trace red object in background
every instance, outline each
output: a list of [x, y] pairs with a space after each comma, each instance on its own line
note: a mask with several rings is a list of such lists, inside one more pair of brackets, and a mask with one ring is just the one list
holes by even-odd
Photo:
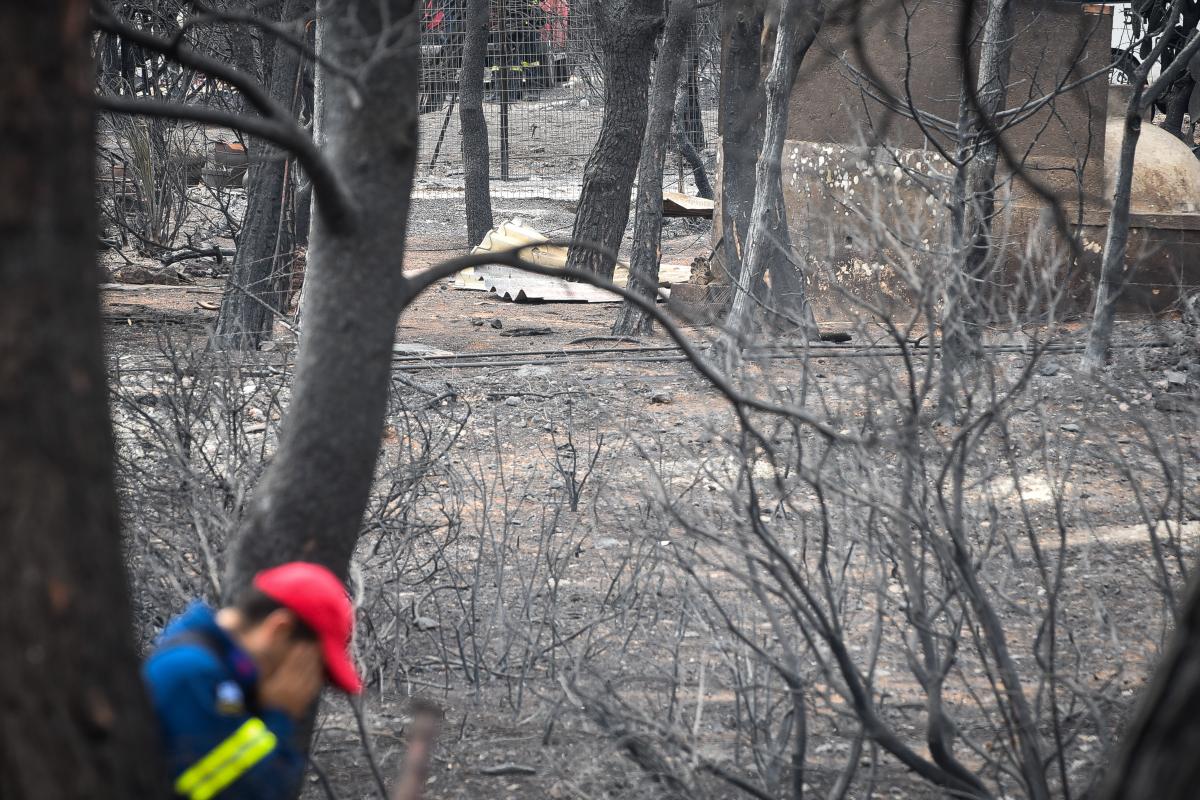
[[361, 693], [362, 684], [349, 649], [354, 621], [354, 608], [344, 586], [336, 576], [323, 566], [304, 562], [291, 562], [258, 573], [253, 580], [254, 587], [292, 612], [317, 635], [328, 678], [336, 686], [349, 694]]
[[425, 31], [435, 31], [441, 26], [445, 19], [445, 15], [444, 11], [436, 7], [436, 0], [427, 0], [424, 4], [422, 15], [422, 29]]
[[545, 32], [544, 39], [548, 44], [566, 46], [568, 32], [569, 0], [541, 0], [540, 5], [548, 20], [544, 28]]
[[[570, 5], [569, 0], [540, 0], [539, 6], [548, 19], [543, 28], [542, 40], [549, 44], [565, 47], [568, 35], [568, 22]], [[441, 7], [444, 0], [425, 0], [422, 13], [422, 30], [426, 32], [436, 32], [441, 28], [447, 18], [445, 12]], [[494, 13], [491, 27], [495, 28]]]

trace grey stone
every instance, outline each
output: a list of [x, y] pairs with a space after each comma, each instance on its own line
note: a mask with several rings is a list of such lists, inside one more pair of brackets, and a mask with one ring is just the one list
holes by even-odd
[[1195, 410], [1196, 406], [1189, 399], [1186, 395], [1175, 393], [1168, 393], [1157, 396], [1154, 401], [1154, 408], [1160, 411], [1167, 412], [1185, 412]]
[[552, 374], [552, 370], [551, 366], [531, 365], [526, 364], [516, 370], [515, 376], [519, 378], [548, 377]]

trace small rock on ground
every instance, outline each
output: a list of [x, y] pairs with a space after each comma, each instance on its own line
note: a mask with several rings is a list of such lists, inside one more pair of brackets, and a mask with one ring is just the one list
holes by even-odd
[[1186, 395], [1175, 393], [1164, 393], [1155, 398], [1154, 403], [1155, 409], [1165, 412], [1185, 412], [1195, 410], [1196, 406]]
[[515, 371], [515, 376], [519, 378], [548, 377], [552, 374], [552, 368], [548, 366], [530, 365], [523, 365]]

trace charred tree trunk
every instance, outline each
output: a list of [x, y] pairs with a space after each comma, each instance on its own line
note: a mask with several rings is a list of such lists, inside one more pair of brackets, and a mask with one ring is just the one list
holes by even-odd
[[[690, 31], [695, 18], [695, 0], [671, 0], [662, 45], [659, 52], [650, 101], [649, 118], [639, 164], [633, 242], [631, 255], [629, 289], [652, 299], [656, 293], [661, 254], [662, 196], [664, 164], [674, 116], [676, 91]], [[622, 305], [612, 331], [615, 336], [650, 332], [651, 319], [643, 310], [626, 301]]]
[[120, 39], [116, 35], [107, 33], [100, 33], [97, 44], [97, 64], [100, 84], [111, 94], [118, 95], [122, 93], [124, 89], [122, 77], [122, 69]]
[[1143, 692], [1138, 709], [1125, 732], [1108, 770], [1107, 780], [1096, 795], [1096, 800], [1189, 800], [1195, 796], [1197, 783], [1200, 779], [1200, 762], [1194, 755], [1200, 745], [1200, 675], [1196, 668], [1200, 663], [1200, 581], [1193, 579], [1180, 619], [1168, 645]]
[[787, 125], [788, 101], [802, 61], [815, 39], [824, 17], [825, 8], [822, 0], [786, 0], [781, 10], [772, 65], [765, 82], [766, 112], [764, 136], [755, 171], [756, 191], [754, 195], [743, 258], [730, 311], [726, 320], [726, 330], [722, 346], [729, 352], [738, 347], [751, 328], [757, 304], [756, 285], [771, 265], [773, 277], [790, 270], [797, 270], [796, 280], [787, 282], [785, 297], [793, 310], [793, 324], [809, 337], [817, 338], [816, 328], [787, 234], [786, 215], [783, 200], [781, 162]]
[[0, 524], [0, 563], [6, 568], [0, 598], [0, 798], [166, 797], [168, 787], [157, 757], [157, 729], [140, 680], [121, 548], [97, 286], [93, 87], [87, 0], [0, 4], [0, 226]]
[[1115, 318], [1116, 302], [1124, 278], [1129, 231], [1133, 165], [1143, 122], [1141, 113], [1142, 99], [1141, 83], [1134, 84], [1124, 121], [1124, 132], [1116, 174], [1116, 183], [1108, 223], [1102, 260], [1100, 281], [1097, 286], [1094, 301], [1093, 319], [1083, 361], [1084, 367], [1091, 371], [1101, 369], [1106, 361]]
[[130, 94], [134, 94], [137, 74], [135, 58], [135, 50], [136, 46], [131, 43], [122, 40], [120, 47], [121, 79], [124, 86], [123, 93]]
[[[1184, 116], [1189, 110], [1191, 96], [1196, 87], [1196, 83], [1190, 70], [1180, 73], [1168, 89], [1163, 92], [1163, 96], [1154, 101], [1165, 114], [1161, 127], [1173, 135], [1186, 141], [1189, 147], [1193, 147], [1195, 142], [1187, 141], [1188, 130], [1183, 126]], [[1184, 2], [1181, 7], [1181, 12], [1177, 29], [1189, 33], [1195, 30], [1200, 22], [1200, 4], [1193, 2]], [[1164, 48], [1159, 60], [1162, 69], [1166, 70], [1179, 55], [1177, 51], [1184, 43], [1175, 35], [1172, 46]], [[1194, 117], [1191, 121], [1191, 127], [1197, 123]]]
[[291, 402], [276, 452], [253, 497], [247, 518], [235, 544], [226, 591], [235, 593], [261, 568], [295, 559], [316, 561], [345, 577], [370, 488], [385, 414], [395, 328], [408, 286], [401, 265], [416, 158], [419, 69], [418, 26], [412, 0], [359, 1], [347, 7], [338, 0], [324, 0], [318, 10], [325, 15], [321, 32], [322, 54], [359, 74], [362, 90], [361, 103], [354, 104], [346, 91], [325, 93], [322, 128], [327, 156], [336, 172], [344, 176], [357, 215], [349, 231], [334, 231], [318, 212], [314, 217], [306, 280], [304, 323]]
[[[224, 32], [229, 41], [230, 57], [234, 66], [244, 74], [262, 77], [263, 47], [268, 46], [272, 39], [267, 38], [256, 47], [256, 37], [245, 35], [244, 29], [240, 26], [230, 24]], [[247, 113], [250, 106], [240, 92], [235, 92], [230, 100], [220, 100], [221, 106], [228, 106], [228, 110], [240, 113]]]
[[1184, 117], [1187, 112], [1192, 93], [1196, 86], [1195, 82], [1190, 75], [1185, 74], [1176, 82], [1168, 96], [1167, 108], [1162, 127], [1173, 135], [1185, 141], [1190, 148], [1195, 142], [1188, 142], [1184, 122]]
[[[662, 0], [614, 0], [595, 6], [604, 60], [605, 106], [599, 136], [585, 167], [583, 184], [572, 234], [573, 241], [600, 245], [614, 252], [619, 249], [629, 218], [630, 195], [637, 169], [639, 153], [629, 142], [642, 142], [648, 114], [648, 92], [654, 41], [662, 22]], [[567, 267], [592, 271], [609, 279], [616, 267], [592, 248], [572, 246], [568, 252]]]
[[[324, 128], [325, 121], [324, 111], [326, 104], [328, 78], [325, 66], [316, 61], [313, 66], [312, 129], [313, 143], [323, 150], [325, 145]], [[308, 193], [307, 221], [305, 227], [305, 245], [311, 248], [312, 220], [318, 215], [317, 200], [317, 193], [314, 189]], [[327, 24], [320, 14], [315, 14], [312, 27], [314, 52], [324, 52], [323, 33]], [[302, 279], [297, 300], [295, 323], [298, 329], [302, 330], [307, 296], [306, 284]]]
[[760, 0], [731, 0], [722, 6], [722, 54], [718, 125], [721, 139], [720, 206], [723, 259], [732, 282], [738, 277], [755, 194], [755, 164], [762, 142], [765, 99], [761, 80], [762, 64], [763, 8]]
[[714, 193], [703, 158], [688, 139], [683, 129], [676, 124], [675, 128], [676, 138], [676, 145], [681, 155], [692, 171], [697, 193], [701, 197], [707, 199], [714, 199]]
[[[246, 215], [238, 238], [236, 255], [225, 287], [213, 342], [214, 348], [252, 350], [270, 337], [276, 315], [286, 310], [290, 297], [290, 274], [295, 252], [294, 219], [287, 219], [287, 211], [292, 205], [295, 163], [276, 148], [258, 140], [251, 140], [249, 147], [250, 167], [248, 177]], [[265, 85], [272, 98], [285, 108], [295, 109], [299, 98], [301, 72], [299, 52], [293, 47], [277, 39], [270, 43], [264, 42], [264, 67]], [[284, 0], [275, 6], [273, 16], [277, 20], [290, 20], [300, 12], [301, 0]]]
[[[299, 247], [307, 248], [309, 237], [313, 204], [313, 185], [310, 177], [299, 169], [293, 196], [294, 222], [294, 244]], [[313, 132], [314, 143], [318, 129], [316, 104], [317, 64], [306, 60], [302, 65], [302, 82], [300, 96], [303, 110], [301, 118], [307, 122]], [[315, 53], [317, 21], [312, 19], [306, 34], [306, 40]], [[299, 275], [293, 274], [293, 285], [302, 280], [302, 269]]]
[[1163, 37], [1155, 47], [1155, 53], [1140, 65], [1131, 82], [1133, 90], [1125, 112], [1125, 127], [1116, 176], [1116, 184], [1109, 219], [1099, 281], [1094, 302], [1093, 319], [1082, 365], [1091, 372], [1100, 369], [1106, 363], [1116, 312], [1116, 303], [1126, 272], [1125, 258], [1128, 246], [1132, 179], [1137, 144], [1141, 131], [1143, 109], [1150, 107], [1171, 85], [1200, 51], [1200, 32], [1193, 32], [1169, 68], [1164, 71], [1152, 85], [1143, 90], [1150, 68], [1160, 50], [1170, 43], [1168, 37]]
[[459, 74], [459, 106], [464, 176], [468, 247], [478, 245], [494, 224], [490, 196], [490, 153], [487, 124], [483, 109], [484, 83], [489, 26], [489, 0], [467, 0], [466, 27], [461, 68]]
[[[999, 151], [995, 130], [998, 115], [1007, 99], [1014, 36], [1012, 0], [988, 0], [981, 44], [975, 94], [977, 105], [964, 98], [961, 117], [959, 151], [967, 155], [965, 164], [961, 167], [960, 207], [956, 212], [955, 247], [962, 255], [962, 270], [948, 288], [946, 305], [942, 320], [942, 358], [939, 392], [939, 410], [942, 417], [953, 418], [966, 391], [962, 386], [965, 374], [972, 368], [981, 343], [986, 275], [992, 252], [992, 225], [995, 212], [995, 180]], [[964, 80], [968, 74], [964, 63]]]

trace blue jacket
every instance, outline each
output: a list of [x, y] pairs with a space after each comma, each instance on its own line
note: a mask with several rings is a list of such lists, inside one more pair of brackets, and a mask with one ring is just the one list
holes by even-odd
[[294, 724], [282, 710], [257, 708], [257, 669], [250, 657], [216, 622], [213, 609], [198, 601], [167, 626], [142, 671], [159, 723], [176, 795], [194, 800], [271, 800], [293, 796], [303, 771], [304, 761], [293, 745]]

